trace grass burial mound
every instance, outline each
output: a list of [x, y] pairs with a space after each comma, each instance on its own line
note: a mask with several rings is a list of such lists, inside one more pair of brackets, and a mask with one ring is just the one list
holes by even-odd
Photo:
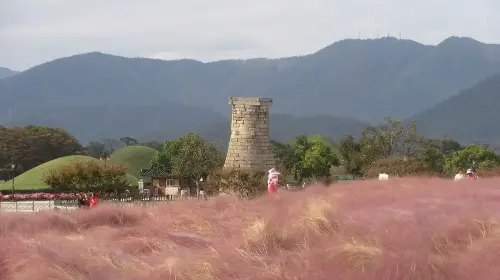
[[[66, 165], [77, 162], [82, 162], [86, 161], [93, 160], [97, 161], [97, 159], [91, 157], [79, 155], [72, 155], [55, 159], [40, 165], [27, 171], [20, 175], [15, 178], [15, 186], [16, 190], [38, 190], [49, 189], [50, 187], [46, 185], [43, 181], [44, 175], [50, 170], [59, 168]], [[11, 189], [12, 181], [8, 181], [0, 185], [0, 190], [6, 190]], [[138, 180], [137, 178], [127, 173], [127, 179], [130, 183], [137, 184]]]
[[438, 179], [409, 179], [385, 181], [367, 181], [336, 185], [328, 188], [321, 186], [312, 187], [304, 192], [281, 193], [275, 198], [264, 197], [250, 201], [224, 197], [207, 201], [189, 201], [152, 206], [120, 207], [99, 206], [94, 209], [69, 213], [38, 213], [33, 215], [0, 212], [0, 274], [3, 279], [138, 279], [191, 279], [348, 279], [455, 279], [496, 280], [500, 274], [500, 198], [499, 179], [487, 179], [454, 183]]
[[139, 173], [141, 168], [149, 168], [149, 163], [153, 157], [156, 151], [150, 147], [142, 146], [127, 146], [112, 153], [110, 157], [111, 162], [121, 164], [127, 168], [129, 174], [137, 178], [141, 178]]

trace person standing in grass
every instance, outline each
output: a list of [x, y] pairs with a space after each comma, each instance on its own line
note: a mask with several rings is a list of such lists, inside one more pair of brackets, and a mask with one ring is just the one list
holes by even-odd
[[465, 179], [465, 175], [463, 173], [463, 169], [459, 168], [457, 174], [455, 176], [454, 181], [458, 181], [464, 179]]
[[268, 193], [271, 194], [277, 193], [279, 188], [279, 180], [278, 176], [282, 173], [280, 173], [273, 168], [268, 171]]
[[89, 208], [97, 205], [98, 201], [98, 200], [97, 196], [93, 193], [91, 193], [88, 205], [89, 207]]
[[86, 208], [88, 205], [88, 198], [87, 194], [86, 194], [82, 192], [78, 194], [78, 204], [79, 208]]
[[472, 168], [470, 169], [468, 169], [467, 172], [467, 179], [472, 180], [477, 180], [478, 178], [478, 177]]

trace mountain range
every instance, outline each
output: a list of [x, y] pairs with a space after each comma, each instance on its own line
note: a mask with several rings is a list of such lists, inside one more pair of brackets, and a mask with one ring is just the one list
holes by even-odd
[[[366, 124], [379, 122], [386, 116], [401, 119], [416, 119], [423, 134], [438, 136], [455, 136], [462, 140], [480, 139], [485, 141], [500, 139], [492, 123], [493, 116], [500, 116], [489, 102], [488, 107], [480, 107], [479, 96], [500, 98], [500, 86], [495, 82], [500, 72], [500, 45], [482, 43], [470, 38], [451, 37], [434, 46], [387, 37], [379, 39], [362, 40], [352, 39], [336, 42], [310, 55], [277, 59], [228, 60], [206, 63], [187, 59], [171, 61], [141, 58], [126, 58], [95, 52], [57, 59], [18, 73], [12, 73], [0, 80], [0, 124], [9, 125], [39, 124], [66, 128], [83, 142], [108, 137], [132, 136], [144, 140], [161, 140], [175, 138], [189, 131], [195, 131], [213, 140], [225, 142], [229, 134], [229, 113], [228, 96], [260, 96], [273, 98], [271, 122], [271, 137], [278, 140], [286, 140], [299, 134], [319, 133], [335, 139], [348, 134], [358, 135]], [[466, 123], [456, 121], [455, 115], [488, 116], [492, 119], [469, 118]], [[455, 105], [468, 111], [454, 110]], [[469, 102], [463, 98], [474, 98], [475, 102]]]

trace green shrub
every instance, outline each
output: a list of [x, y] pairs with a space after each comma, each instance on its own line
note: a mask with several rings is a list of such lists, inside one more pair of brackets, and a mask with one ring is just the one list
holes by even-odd
[[102, 193], [112, 190], [120, 192], [124, 191], [130, 187], [126, 179], [126, 168], [121, 165], [108, 164], [104, 166], [98, 162], [94, 161], [87, 161], [85, 162], [75, 162], [70, 164], [48, 172], [44, 177], [44, 182], [54, 190], [60, 192], [89, 192]]
[[208, 183], [208, 193], [220, 191], [236, 195], [242, 198], [254, 198], [264, 193], [267, 189], [267, 172], [259, 170], [243, 170], [232, 169], [228, 170], [219, 170], [210, 176]]
[[426, 162], [422, 159], [410, 158], [406, 159], [397, 157], [399, 158], [388, 158], [377, 161], [369, 167], [365, 169], [364, 176], [366, 178], [376, 178], [381, 173], [386, 173], [392, 176], [402, 177], [405, 176], [418, 176], [422, 175], [429, 176], [435, 175], [428, 166]]

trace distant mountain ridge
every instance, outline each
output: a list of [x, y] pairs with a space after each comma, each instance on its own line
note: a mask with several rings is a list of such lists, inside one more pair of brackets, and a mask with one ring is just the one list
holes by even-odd
[[10, 69], [4, 67], [0, 67], [0, 79], [6, 78], [14, 75], [18, 73], [17, 71], [14, 71]]
[[[132, 135], [136, 136], [159, 135], [170, 138], [184, 131], [199, 130], [212, 125], [217, 132], [217, 124], [226, 122], [229, 117], [228, 96], [261, 96], [275, 99], [270, 112], [275, 115], [288, 115], [294, 122], [283, 121], [284, 130], [297, 132], [320, 133], [308, 130], [321, 120], [316, 116], [334, 123], [330, 127], [341, 127], [346, 123], [353, 126], [342, 130], [356, 132], [360, 123], [376, 123], [386, 116], [405, 119], [425, 110], [488, 77], [500, 72], [500, 45], [487, 44], [468, 38], [450, 37], [434, 47], [413, 41], [390, 38], [367, 40], [350, 39], [337, 42], [309, 55], [277, 59], [229, 60], [207, 63], [187, 59], [170, 61], [141, 58], [127, 58], [94, 52], [58, 59], [0, 80], [0, 124], [50, 124], [66, 128], [83, 141], [111, 135]], [[344, 135], [340, 128], [328, 135]], [[329, 126], [323, 125], [315, 130], [323, 130]]]
[[498, 120], [500, 119], [500, 74], [488, 78], [454, 96], [449, 98], [422, 112], [412, 117], [418, 124], [419, 131], [428, 136], [441, 137], [445, 136], [462, 141], [464, 143], [478, 142], [481, 143], [489, 143], [496, 147], [500, 147], [500, 132]]

